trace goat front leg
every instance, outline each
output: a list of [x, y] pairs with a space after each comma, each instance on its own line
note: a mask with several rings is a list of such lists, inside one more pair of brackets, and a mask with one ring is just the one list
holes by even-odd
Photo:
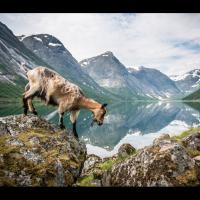
[[72, 121], [73, 129], [73, 133], [76, 138], [78, 138], [78, 136], [76, 128], [76, 122], [80, 111], [76, 110], [77, 111], [71, 111], [70, 118], [71, 123]]
[[59, 125], [61, 129], [65, 129], [64, 123], [63, 122], [64, 112], [60, 113], [59, 114]]
[[24, 111], [24, 115], [27, 115], [28, 109], [28, 105], [27, 98], [26, 100], [23, 96], [23, 105]]

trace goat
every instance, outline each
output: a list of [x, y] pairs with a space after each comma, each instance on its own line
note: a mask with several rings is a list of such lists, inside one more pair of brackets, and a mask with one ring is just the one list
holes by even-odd
[[32, 101], [34, 97], [38, 97], [45, 101], [46, 105], [51, 105], [58, 106], [59, 120], [59, 125], [61, 129], [65, 128], [63, 121], [64, 113], [68, 111], [70, 112], [70, 120], [73, 126], [73, 133], [78, 139], [78, 135], [76, 129], [76, 123], [80, 110], [80, 109], [84, 108], [90, 110], [93, 114], [93, 120], [92, 125], [95, 121], [99, 126], [103, 124], [104, 117], [106, 113], [106, 108], [107, 104], [102, 104], [92, 99], [86, 97], [81, 89], [76, 85], [63, 78], [63, 77], [56, 72], [45, 67], [40, 66], [28, 71], [27, 70], [27, 75], [29, 83], [25, 86], [25, 91], [23, 94], [23, 100], [24, 114], [27, 115], [28, 110], [37, 116], [37, 112], [34, 107]]

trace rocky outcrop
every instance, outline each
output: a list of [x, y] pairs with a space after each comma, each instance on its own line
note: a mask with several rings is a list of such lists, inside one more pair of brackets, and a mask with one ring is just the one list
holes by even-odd
[[182, 142], [185, 147], [189, 150], [191, 151], [195, 151], [200, 153], [200, 132], [195, 132], [197, 133], [194, 133], [182, 139]]
[[129, 155], [133, 154], [136, 150], [134, 147], [129, 144], [125, 143], [126, 144], [122, 144], [118, 150], [118, 156], [123, 157], [129, 156]]
[[53, 126], [45, 120], [35, 116], [28, 116], [19, 115], [15, 116], [0, 118], [0, 185], [3, 186], [72, 186], [79, 176], [85, 160], [86, 154], [86, 148], [84, 144], [76, 140], [73, 135], [65, 131], [63, 131]]
[[112, 168], [110, 181], [110, 185], [115, 186], [195, 186], [200, 184], [200, 179], [199, 156], [193, 154], [193, 151], [197, 152], [200, 144], [199, 135], [200, 137], [200, 132], [196, 132], [180, 140], [173, 139], [166, 135], [159, 139], [154, 140], [153, 145], [146, 147], [142, 149], [134, 156], [132, 156], [125, 162], [118, 164]]
[[86, 146], [81, 142], [77, 141], [70, 132], [63, 131], [49, 123], [45, 120], [36, 116], [28, 116], [19, 115], [0, 118], [0, 186], [92, 186], [96, 187], [107, 186], [193, 186], [200, 186], [200, 133], [199, 129], [194, 129], [176, 137], [171, 137], [167, 134], [161, 136], [153, 141], [152, 145], [137, 150], [129, 144], [123, 144], [119, 149], [116, 155], [103, 159], [95, 155], [86, 155]]
[[[130, 186], [143, 187], [148, 186], [152, 187], [174, 186], [200, 186], [200, 154], [199, 150], [200, 140], [199, 141], [200, 132], [193, 132], [182, 138], [170, 137], [167, 133], [154, 140], [152, 145], [143, 148], [136, 151], [131, 145], [125, 144], [120, 147], [118, 154], [110, 158], [96, 159], [99, 162], [93, 162], [93, 165], [90, 165], [90, 168], [85, 168], [84, 172], [78, 182], [80, 186]], [[91, 159], [89, 155], [88, 157], [89, 161]]]

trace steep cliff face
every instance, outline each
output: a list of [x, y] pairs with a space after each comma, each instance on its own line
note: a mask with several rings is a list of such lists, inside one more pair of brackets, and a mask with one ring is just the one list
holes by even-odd
[[21, 96], [21, 93], [27, 81], [26, 79], [25, 72], [21, 66], [22, 64], [23, 63], [32, 68], [38, 65], [41, 65], [48, 66], [45, 62], [35, 55], [35, 54], [25, 47], [25, 45], [21, 42], [18, 39], [13, 33], [7, 26], [0, 22], [0, 85], [1, 83], [0, 92], [0, 97], [17, 97]]
[[86, 148], [84, 144], [78, 141], [68, 132], [62, 131], [49, 123], [45, 120], [34, 116], [28, 116], [19, 115], [15, 116], [12, 116], [0, 118], [0, 185], [3, 186], [72, 186], [80, 174], [86, 155]]

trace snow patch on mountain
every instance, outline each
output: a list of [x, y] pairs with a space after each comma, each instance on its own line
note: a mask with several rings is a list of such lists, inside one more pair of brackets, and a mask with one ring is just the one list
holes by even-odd
[[38, 37], [34, 36], [33, 38], [38, 41], [42, 42], [42, 39]]
[[55, 47], [59, 46], [63, 46], [61, 44], [55, 43], [51, 43], [51, 42], [47, 45]]
[[170, 77], [175, 83], [180, 90], [184, 93], [188, 95], [189, 94], [193, 92], [194, 92], [200, 88], [200, 69], [196, 69], [192, 70], [186, 73], [181, 75], [177, 75], [171, 76]]
[[171, 79], [175, 81], [183, 80], [184, 79], [191, 74], [186, 74], [188, 73], [181, 75], [174, 75], [170, 76]]

